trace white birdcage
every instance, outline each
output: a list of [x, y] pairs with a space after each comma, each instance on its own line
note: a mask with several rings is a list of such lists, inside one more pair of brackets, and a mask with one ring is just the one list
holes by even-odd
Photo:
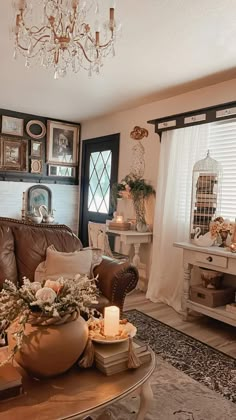
[[190, 218], [190, 238], [192, 239], [197, 232], [202, 235], [203, 235], [209, 231], [209, 223], [216, 217], [216, 213], [220, 214], [221, 185], [222, 173], [222, 169], [220, 163], [210, 157], [209, 149], [205, 158], [196, 162], [193, 168], [192, 181], [191, 217]]

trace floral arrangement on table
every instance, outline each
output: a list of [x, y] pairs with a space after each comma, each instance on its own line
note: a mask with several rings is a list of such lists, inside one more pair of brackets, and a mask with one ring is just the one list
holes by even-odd
[[137, 224], [138, 222], [146, 224], [145, 213], [145, 199], [152, 195], [155, 195], [155, 191], [151, 184], [148, 184], [143, 178], [139, 178], [134, 176], [131, 174], [126, 176], [120, 183], [113, 184], [112, 187], [111, 200], [113, 208], [117, 208], [117, 198], [132, 198], [137, 218]]
[[210, 226], [209, 230], [211, 234], [212, 238], [216, 238], [218, 234], [219, 234], [222, 232], [226, 232], [231, 235], [233, 234], [235, 227], [235, 223], [227, 219], [223, 219], [223, 217], [217, 217], [214, 221], [210, 222]]
[[0, 293], [0, 333], [4, 334], [8, 327], [18, 318], [19, 329], [14, 333], [16, 340], [16, 344], [8, 358], [3, 362], [0, 365], [5, 363], [12, 359], [18, 350], [20, 350], [23, 344], [25, 327], [27, 323], [34, 325], [60, 325], [75, 320], [79, 317], [81, 311], [90, 315], [94, 313], [94, 309], [90, 309], [92, 305], [97, 303], [98, 290], [96, 284], [96, 278], [90, 279], [86, 276], [82, 276], [78, 274], [74, 279], [65, 279], [62, 277], [55, 281], [47, 280], [43, 283], [35, 282], [30, 282], [30, 280], [24, 277], [22, 286], [18, 288], [11, 281], [5, 280], [2, 291]]
[[209, 228], [210, 234], [211, 232], [211, 237], [217, 239], [218, 236], [220, 236], [222, 241], [222, 246], [226, 246], [226, 240], [228, 236], [233, 234], [235, 229], [235, 223], [227, 219], [224, 219], [224, 218], [220, 216], [213, 220], [215, 221], [210, 222]]

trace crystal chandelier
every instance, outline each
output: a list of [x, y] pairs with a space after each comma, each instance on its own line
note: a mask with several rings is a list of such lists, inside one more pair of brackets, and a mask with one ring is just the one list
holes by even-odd
[[[94, 71], [98, 75], [103, 64], [103, 58], [110, 55], [115, 56], [114, 46], [117, 30], [117, 25], [114, 18], [114, 4], [107, 11], [108, 20], [101, 24], [100, 3], [104, 4], [104, 0], [13, 0], [14, 7], [16, 12], [16, 18], [14, 28], [15, 40], [14, 59], [19, 51], [25, 58], [25, 66], [28, 68], [33, 61], [47, 68], [54, 67], [54, 79], [65, 76], [69, 68], [76, 73], [82, 68], [88, 71], [90, 77]], [[90, 17], [90, 23], [87, 21]]]

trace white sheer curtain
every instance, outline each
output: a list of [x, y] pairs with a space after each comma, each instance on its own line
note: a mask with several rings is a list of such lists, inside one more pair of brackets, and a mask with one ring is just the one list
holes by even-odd
[[154, 221], [152, 262], [147, 292], [146, 297], [155, 302], [163, 302], [173, 307], [176, 311], [181, 312], [181, 298], [183, 281], [182, 256], [182, 250], [173, 247], [173, 243], [177, 241], [184, 241], [189, 240], [191, 196], [192, 184], [192, 170], [193, 166], [196, 161], [205, 157], [207, 150], [208, 124], [164, 132], [162, 136], [159, 169], [157, 185], [155, 214]]

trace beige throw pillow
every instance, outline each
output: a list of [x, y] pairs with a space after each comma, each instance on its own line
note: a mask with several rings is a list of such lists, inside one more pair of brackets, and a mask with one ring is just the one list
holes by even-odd
[[46, 252], [45, 271], [47, 277], [50, 277], [52, 275], [58, 275], [58, 277], [62, 276], [67, 273], [73, 276], [79, 273], [83, 275], [90, 275], [90, 271], [92, 262], [92, 249], [85, 250], [81, 250], [73, 252], [59, 252], [51, 247], [48, 247]]
[[57, 251], [53, 245], [47, 248], [46, 255], [46, 260], [39, 264], [35, 272], [34, 281], [38, 281], [41, 282], [47, 279], [56, 280], [60, 277], [68, 278], [74, 278], [76, 274], [87, 275], [92, 278], [94, 268], [101, 263], [102, 259], [101, 251], [96, 249], [86, 248], [71, 253], [61, 252]]

